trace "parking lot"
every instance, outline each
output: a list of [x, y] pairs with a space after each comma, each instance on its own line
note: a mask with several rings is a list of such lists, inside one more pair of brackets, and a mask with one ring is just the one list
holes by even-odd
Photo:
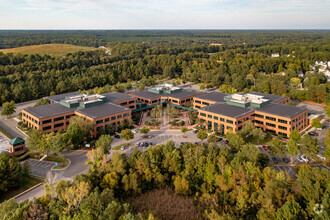
[[46, 178], [47, 172], [51, 170], [55, 163], [53, 162], [46, 161], [42, 161], [31, 159], [28, 160], [28, 161], [31, 167], [31, 174], [37, 176], [41, 177]]
[[[271, 165], [273, 166], [269, 166], [275, 169], [276, 171], [280, 171], [287, 172], [291, 177], [295, 177], [295, 171], [296, 165]], [[327, 167], [321, 164], [310, 164], [310, 167], [315, 167], [328, 169], [326, 170], [330, 171], [330, 169]]]

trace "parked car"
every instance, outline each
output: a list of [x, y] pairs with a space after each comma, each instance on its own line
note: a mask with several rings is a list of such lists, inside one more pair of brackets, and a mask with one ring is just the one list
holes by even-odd
[[286, 158], [282, 158], [283, 162], [285, 163], [289, 163], [290, 161], [290, 160]]
[[120, 135], [117, 134], [113, 136], [117, 139], [120, 139], [121, 138]]
[[121, 146], [121, 150], [125, 150], [125, 146]]
[[308, 163], [309, 161], [309, 159], [304, 155], [302, 155], [301, 158], [304, 162]]
[[218, 142], [222, 141], [224, 139], [220, 137], [218, 138]]
[[153, 146], [155, 145], [151, 142], [149, 142], [149, 146]]
[[272, 157], [272, 160], [275, 162], [273, 163], [278, 163], [279, 162], [276, 157]]
[[316, 132], [310, 131], [312, 132], [308, 132], [308, 135], [313, 136], [318, 136], [318, 133]]
[[299, 156], [296, 157], [296, 158], [298, 161], [303, 163], [304, 161], [305, 160], [301, 160], [303, 159]]
[[318, 157], [323, 160], [327, 160], [326, 159], [322, 153], [318, 154], [317, 153], [317, 157]]
[[135, 134], [139, 132], [138, 131], [137, 129], [133, 129], [132, 132], [133, 133]]
[[195, 145], [199, 145], [201, 143], [197, 142], [194, 142]]
[[138, 141], [135, 146], [138, 147], [141, 145], [140, 141], [139, 143]]
[[149, 147], [149, 143], [147, 142], [145, 142], [144, 145], [145, 147]]
[[196, 130], [193, 130], [192, 133], [197, 134], [198, 132], [197, 128]]
[[141, 142], [139, 146], [140, 147], [144, 147], [145, 145], [145, 143]]
[[267, 151], [268, 149], [269, 148], [265, 145], [263, 145], [262, 148]]

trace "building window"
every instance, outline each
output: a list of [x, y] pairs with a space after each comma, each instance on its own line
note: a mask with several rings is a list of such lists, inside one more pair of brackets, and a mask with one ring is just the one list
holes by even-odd
[[131, 104], [135, 102], [134, 100], [130, 101], [129, 100], [129, 104]]
[[213, 117], [215, 118], [213, 119], [218, 120], [218, 117], [216, 116]]
[[60, 117], [54, 118], [54, 122], [57, 121], [64, 120], [64, 116]]
[[125, 117], [130, 116], [128, 115], [130, 114], [126, 113], [122, 116]]
[[158, 102], [158, 100], [153, 100], [152, 103], [154, 103]]
[[208, 118], [212, 119], [212, 115], [208, 115]]
[[281, 126], [279, 124], [278, 128], [282, 130], [287, 130], [287, 127]]
[[220, 121], [224, 122], [225, 121], [224, 118], [220, 118]]
[[276, 125], [274, 124], [266, 122], [266, 125], [272, 127], [274, 127], [275, 129]]
[[278, 122], [285, 124], [287, 124], [287, 121], [286, 120], [278, 119]]
[[206, 114], [204, 113], [200, 113], [201, 116], [206, 117]]
[[96, 124], [100, 124], [103, 123], [103, 120], [98, 120], [97, 119]]
[[276, 118], [271, 117], [267, 116], [266, 117], [267, 120], [276, 121]]
[[134, 108], [134, 104], [133, 106], [129, 106], [130, 109], [133, 109]]
[[176, 100], [172, 100], [172, 102], [177, 103], [179, 102]]
[[204, 105], [210, 106], [209, 105], [209, 103], [203, 102], [201, 103]]
[[261, 121], [257, 120], [253, 120], [253, 123], [259, 124], [263, 125], [264, 123]]
[[119, 105], [123, 105], [121, 106], [126, 105], [127, 105], [127, 102], [124, 102]]
[[226, 123], [233, 124], [233, 121], [232, 120], [228, 120], [227, 118]]
[[54, 124], [54, 128], [62, 127], [64, 124], [65, 123], [57, 123], [59, 124]]
[[122, 115], [118, 115], [117, 118], [118, 119], [122, 118]]
[[287, 134], [286, 133], [278, 132], [279, 135], [283, 135], [281, 136], [287, 137]]
[[201, 104], [201, 101], [195, 100], [195, 103]]
[[111, 120], [116, 120], [116, 116], [112, 116], [114, 117], [111, 117]]
[[42, 121], [43, 126], [45, 124], [51, 123], [53, 121], [50, 119], [48, 120]]
[[200, 106], [196, 105], [195, 108], [199, 108], [197, 109], [202, 108]]
[[111, 119], [107, 118], [103, 121], [107, 122]]
[[260, 118], [264, 118], [264, 116], [259, 114], [255, 114], [257, 113], [253, 114], [252, 116]]
[[231, 130], [232, 132], [233, 128], [229, 126], [226, 126], [227, 131], [228, 130]]
[[52, 129], [51, 128], [51, 126], [46, 126], [48, 127], [44, 127], [43, 130], [44, 131]]

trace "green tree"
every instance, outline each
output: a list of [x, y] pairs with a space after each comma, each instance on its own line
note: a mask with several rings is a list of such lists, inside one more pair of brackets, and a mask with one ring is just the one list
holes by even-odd
[[212, 143], [216, 143], [218, 141], [218, 137], [213, 133], [214, 134], [209, 135], [207, 142]]
[[205, 89], [205, 84], [203, 83], [200, 84], [200, 89], [203, 90]]
[[101, 135], [97, 141], [96, 141], [95, 145], [97, 148], [101, 148], [103, 149], [103, 153], [105, 154], [109, 154], [111, 146], [112, 140], [110, 135], [102, 135], [102, 137]]
[[15, 106], [15, 102], [13, 101], [9, 102], [6, 102], [2, 104], [2, 113], [0, 114], [7, 116], [12, 115], [15, 111], [16, 107]]
[[227, 140], [228, 138], [229, 144], [230, 146], [234, 148], [235, 151], [238, 151], [241, 146], [245, 144], [245, 142], [243, 138], [237, 133], [228, 133], [226, 136]]
[[197, 139], [198, 137], [203, 143], [203, 140], [207, 138], [208, 136], [208, 135], [205, 130], [201, 129], [199, 129], [199, 132], [198, 130], [196, 137], [197, 135]]
[[42, 98], [38, 100], [38, 102], [33, 106], [39, 106], [43, 105], [50, 104], [50, 101], [49, 100], [45, 98]]
[[0, 194], [7, 191], [11, 188], [14, 188], [19, 186], [21, 182], [22, 170], [20, 163], [13, 158], [9, 156], [6, 152], [2, 152], [1, 154], [0, 152], [0, 180], [1, 178], [0, 185]]
[[308, 135], [304, 135], [301, 139], [300, 148], [301, 152], [307, 156], [307, 157], [312, 158], [316, 156], [317, 153], [318, 155], [320, 148], [319, 150], [319, 146], [317, 144], [317, 139], [313, 138], [312, 137]]
[[301, 137], [301, 136], [298, 130], [297, 131], [296, 129], [292, 131], [289, 139], [287, 143], [287, 152], [291, 157], [290, 162], [292, 165], [293, 161], [293, 157], [298, 156], [299, 152], [300, 152], [299, 145], [298, 145], [300, 141]]
[[81, 147], [83, 145], [84, 141], [84, 136], [85, 138], [84, 132], [79, 125], [80, 124], [74, 123], [72, 125], [71, 123], [67, 129], [66, 134], [67, 139], [69, 144], [74, 146], [75, 149], [77, 149]]
[[275, 219], [279, 220], [283, 219], [290, 220], [300, 219], [304, 219], [304, 216], [303, 216], [301, 211], [302, 209], [300, 205], [296, 201], [292, 200], [291, 201], [287, 201], [282, 207], [278, 209], [275, 215]]
[[296, 89], [298, 86], [301, 82], [299, 78], [294, 78], [296, 77], [290, 79], [290, 82]]
[[187, 181], [186, 178], [180, 176], [176, 176], [174, 180], [175, 192], [181, 195], [188, 195], [190, 192], [188, 179]]
[[242, 160], [244, 161], [257, 162], [259, 157], [260, 152], [258, 148], [254, 145], [249, 143], [249, 144], [242, 145], [239, 150], [237, 154], [237, 157]]
[[123, 137], [126, 141], [133, 139], [134, 138], [134, 134], [130, 129], [126, 129], [120, 132], [122, 133], [120, 134], [122, 138]]
[[326, 148], [325, 152], [324, 150], [324, 155], [326, 158], [330, 158], [330, 129], [328, 129], [326, 137], [324, 140], [324, 144]]
[[286, 149], [282, 141], [281, 142], [281, 138], [280, 136], [275, 139], [274, 138], [271, 142], [271, 145], [269, 147], [270, 153], [274, 155], [278, 155], [282, 157], [283, 157]]
[[181, 130], [181, 131], [184, 135], [188, 130], [186, 127], [182, 127]]
[[144, 126], [140, 129], [139, 130], [140, 132], [144, 134], [146, 134], [150, 132], [150, 129], [148, 127]]
[[312, 121], [312, 127], [318, 128], [322, 128], [322, 124], [320, 122], [318, 118], [314, 118]]

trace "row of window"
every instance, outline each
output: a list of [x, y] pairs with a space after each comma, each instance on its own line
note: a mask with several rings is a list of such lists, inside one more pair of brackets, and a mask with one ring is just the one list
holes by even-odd
[[[111, 119], [112, 121], [118, 119], [129, 116], [129, 113], [124, 113], [126, 114], [116, 116], [112, 116]], [[102, 120], [104, 119], [98, 120], [97, 119], [96, 124], [100, 124], [104, 122], [109, 122], [110, 118], [105, 118], [107, 119]]]
[[[226, 123], [233, 124], [235, 123], [231, 120], [227, 119], [225, 120], [225, 119], [220, 117], [220, 121], [225, 122], [226, 121]], [[208, 118], [212, 119], [213, 118], [215, 120], [219, 120], [219, 117], [210, 115], [207, 115]], [[204, 113], [200, 113], [200, 116], [206, 117], [206, 114]]]

